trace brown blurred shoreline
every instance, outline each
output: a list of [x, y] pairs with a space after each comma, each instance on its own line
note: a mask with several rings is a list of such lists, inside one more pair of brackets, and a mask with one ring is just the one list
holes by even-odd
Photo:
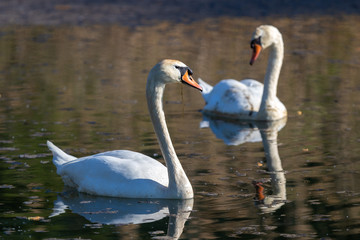
[[207, 18], [222, 17], [226, 16], [231, 17], [250, 17], [258, 19], [264, 17], [275, 17], [318, 16], [322, 16], [326, 15], [340, 17], [343, 15], [360, 15], [360, 2], [356, 0], [339, 1], [335, 0], [321, 0], [315, 1], [305, 0], [301, 1], [281, 0], [266, 1], [262, 0], [247, 1], [231, 0], [224, 1], [214, 0], [184, 0], [180, 1], [176, 0], [172, 1], [160, 0], [107, 0], [103, 1], [89, 0], [72, 1], [66, 0], [8, 0], [6, 1], [0, 1], [0, 25], [74, 25], [111, 24], [117, 24], [129, 26], [146, 25], [152, 24], [159, 21], [182, 22], [191, 22], [201, 20]]

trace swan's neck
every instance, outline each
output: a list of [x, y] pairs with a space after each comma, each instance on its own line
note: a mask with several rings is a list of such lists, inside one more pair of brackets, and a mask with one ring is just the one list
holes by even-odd
[[264, 87], [263, 94], [261, 102], [260, 111], [266, 111], [267, 107], [271, 107], [276, 98], [277, 90], [277, 86], [281, 68], [282, 66], [284, 51], [283, 41], [281, 37], [280, 37], [277, 42], [270, 46], [270, 52], [268, 64], [264, 81]]
[[182, 198], [193, 198], [193, 191], [190, 183], [187, 177], [177, 156], [170, 137], [165, 119], [165, 115], [163, 110], [162, 101], [163, 93], [165, 88], [165, 84], [149, 77], [146, 88], [146, 93], [149, 111], [155, 132], [167, 167], [168, 171], [169, 182], [168, 189], [171, 195], [175, 198], [181, 197]]

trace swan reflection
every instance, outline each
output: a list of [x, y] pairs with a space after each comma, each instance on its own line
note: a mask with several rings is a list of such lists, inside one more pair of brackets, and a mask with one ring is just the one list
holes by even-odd
[[272, 195], [265, 195], [263, 184], [260, 182], [253, 182], [256, 190], [256, 205], [264, 212], [272, 212], [280, 208], [286, 201], [286, 180], [278, 150], [277, 139], [278, 133], [286, 124], [287, 119], [285, 118], [280, 120], [268, 122], [250, 121], [245, 122], [235, 121], [230, 121], [217, 118], [217, 119], [204, 115], [203, 116], [203, 120], [200, 124], [200, 128], [210, 127], [217, 138], [221, 139], [228, 145], [239, 145], [248, 142], [258, 142], [262, 141], [265, 154], [267, 168], [271, 178], [272, 191]]
[[84, 217], [92, 223], [98, 223], [108, 225], [115, 225], [138, 224], [154, 222], [162, 219], [166, 217], [169, 217], [167, 236], [175, 239], [179, 238], [183, 231], [184, 225], [187, 220], [188, 219], [193, 207], [193, 199], [183, 200], [155, 199], [127, 199], [95, 196], [72, 191], [70, 194], [59, 194], [57, 199], [54, 203], [53, 213], [49, 217], [54, 217], [63, 213], [68, 209], [75, 213]]

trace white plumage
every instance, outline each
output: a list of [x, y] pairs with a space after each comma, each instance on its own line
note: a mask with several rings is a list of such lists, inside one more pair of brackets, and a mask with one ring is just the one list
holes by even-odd
[[204, 89], [203, 96], [206, 102], [206, 106], [204, 108], [204, 112], [211, 112], [215, 115], [223, 115], [231, 117], [233, 116], [237, 116], [236, 118], [242, 119], [246, 119], [251, 118], [255, 115], [259, 108], [261, 103], [261, 98], [259, 98], [259, 94], [261, 97], [263, 90], [263, 84], [257, 81], [250, 79], [239, 81], [233, 79], [229, 79], [223, 80], [213, 87], [208, 84], [201, 79], [198, 79], [199, 83]]
[[[54, 155], [54, 162], [57, 167], [57, 174], [61, 176], [66, 185], [77, 189], [78, 191], [96, 195], [117, 197], [121, 192], [121, 197], [132, 198], [139, 196], [146, 198], [161, 194], [165, 190], [168, 185], [167, 168], [158, 161], [143, 154], [126, 150], [118, 150], [101, 153], [86, 157], [78, 158], [68, 155], [49, 141], [48, 140], [47, 145]], [[138, 186], [141, 185], [141, 190]]]
[[287, 111], [285, 107], [276, 96], [278, 80], [283, 60], [283, 42], [281, 34], [275, 26], [263, 25], [258, 27], [252, 37], [251, 46], [253, 49], [253, 55], [250, 64], [253, 64], [259, 55], [261, 49], [270, 48], [270, 52], [269, 61], [264, 81], [264, 84], [252, 79], [247, 79], [240, 81], [232, 79], [227, 79], [221, 81], [213, 87], [199, 78], [199, 83], [203, 88], [203, 97], [206, 103], [203, 112], [210, 115], [235, 119], [250, 120], [277, 120], [287, 116]]

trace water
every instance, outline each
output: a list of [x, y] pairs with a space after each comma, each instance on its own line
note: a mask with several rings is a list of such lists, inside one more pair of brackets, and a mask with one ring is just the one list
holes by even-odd
[[[128, 26], [120, 24], [58, 25], [3, 25], [0, 30], [0, 239], [74, 239], [161, 239], [169, 237], [188, 239], [355, 239], [360, 237], [360, 188], [358, 184], [360, 169], [360, 85], [358, 79], [360, 60], [359, 16], [346, 15], [339, 18], [328, 16], [266, 17], [260, 19], [235, 17], [203, 18], [193, 22], [176, 24], [168, 21], [160, 21], [151, 25]], [[194, 71], [195, 75], [214, 85], [219, 79], [231, 78], [242, 79], [250, 77], [261, 81], [264, 77], [268, 54], [265, 50], [254, 66], [249, 66], [251, 51], [249, 47], [250, 36], [255, 27], [264, 23], [276, 25], [283, 34], [285, 45], [285, 57], [278, 88], [278, 96], [288, 109], [289, 116], [286, 122], [264, 125], [208, 119], [199, 111], [204, 105], [202, 97], [196, 90], [183, 86], [167, 86], [164, 98], [167, 122], [176, 151], [193, 186], [195, 194], [194, 201], [135, 200], [115, 199], [83, 195], [65, 188], [51, 161], [51, 155], [45, 144], [48, 138], [71, 155], [82, 156], [114, 149], [130, 149], [144, 153], [162, 161], [161, 153], [148, 115], [145, 97], [145, 84], [148, 71], [155, 63], [164, 58], [175, 58], [187, 63]], [[263, 191], [255, 187], [255, 183], [262, 183]], [[266, 197], [262, 202], [262, 192]]]

